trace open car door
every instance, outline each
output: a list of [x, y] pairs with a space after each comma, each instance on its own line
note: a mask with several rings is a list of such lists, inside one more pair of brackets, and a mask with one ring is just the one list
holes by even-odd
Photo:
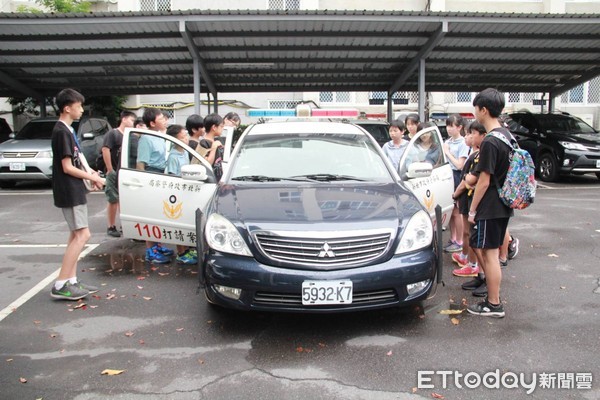
[[435, 227], [436, 220], [435, 207], [440, 204], [442, 210], [442, 224], [445, 228], [449, 223], [454, 204], [452, 197], [454, 190], [453, 173], [442, 147], [443, 142], [441, 134], [436, 126], [432, 126], [419, 131], [412, 139], [400, 160], [398, 173], [408, 188], [412, 190], [430, 214]]
[[[205, 159], [184, 143], [175, 138], [159, 132], [140, 129], [127, 129], [124, 135], [121, 156], [121, 166], [119, 173], [120, 214], [124, 237], [188, 246], [196, 246], [196, 235], [195, 216], [197, 208], [205, 213], [216, 189], [216, 181], [212, 168]], [[165, 145], [165, 158], [173, 146], [179, 146], [192, 161], [191, 165], [182, 167], [182, 177], [157, 171], [141, 170], [136, 169], [138, 143], [144, 140], [153, 140], [156, 146]]]

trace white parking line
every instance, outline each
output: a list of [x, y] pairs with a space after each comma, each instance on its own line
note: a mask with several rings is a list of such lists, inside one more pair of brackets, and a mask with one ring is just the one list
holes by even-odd
[[[0, 322], [16, 310], [52, 282], [56, 280], [60, 271], [60, 268], [41, 281], [35, 286], [5, 308], [0, 311]], [[67, 247], [63, 244], [61, 245], [2, 245], [1, 248], [15, 247], [13, 248], [28, 247], [34, 248], [39, 247], [53, 248], [60, 247]], [[100, 245], [98, 244], [88, 244], [84, 250], [81, 253], [78, 260], [80, 260], [97, 247]]]

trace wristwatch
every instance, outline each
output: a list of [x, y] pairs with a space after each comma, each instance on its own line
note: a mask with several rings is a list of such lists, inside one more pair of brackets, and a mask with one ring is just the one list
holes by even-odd
[[469, 211], [468, 215], [472, 217], [476, 216], [476, 213], [478, 212], [474, 211]]

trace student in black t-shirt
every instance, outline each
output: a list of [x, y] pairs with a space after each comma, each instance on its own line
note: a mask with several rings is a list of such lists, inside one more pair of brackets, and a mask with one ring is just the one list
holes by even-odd
[[84, 246], [91, 236], [88, 226], [86, 191], [83, 179], [92, 180], [100, 190], [106, 181], [96, 173], [89, 173], [81, 169], [81, 149], [75, 132], [71, 125], [73, 121], [79, 119], [83, 113], [84, 96], [72, 89], [64, 89], [55, 97], [60, 116], [53, 130], [51, 142], [53, 158], [53, 188], [54, 206], [61, 208], [70, 231], [67, 245], [58, 277], [51, 290], [51, 296], [57, 299], [78, 300], [98, 291], [97, 287], [85, 284], [78, 280], [76, 275], [78, 258]]
[[503, 318], [505, 314], [500, 298], [500, 285], [502, 276], [499, 258], [499, 248], [502, 244], [510, 218], [513, 214], [513, 210], [502, 203], [497, 190], [497, 185], [502, 186], [506, 177], [509, 165], [510, 148], [499, 139], [489, 134], [492, 130], [507, 135], [511, 133], [499, 123], [498, 118], [505, 104], [504, 95], [495, 89], [489, 88], [479, 93], [473, 100], [475, 118], [485, 127], [488, 134], [481, 143], [479, 155], [479, 161], [475, 169], [479, 176], [469, 211], [469, 222], [473, 225], [471, 231], [470, 246], [480, 252], [486, 277], [488, 296], [484, 301], [468, 308], [468, 312], [477, 315]]
[[108, 202], [107, 207], [107, 235], [115, 237], [120, 237], [121, 233], [116, 227], [116, 217], [119, 207], [118, 178], [118, 171], [120, 167], [120, 155], [125, 129], [133, 127], [136, 119], [136, 114], [130, 111], [122, 111], [120, 114], [120, 124], [118, 128], [114, 128], [105, 135], [101, 152], [106, 168], [106, 181], [105, 194]]
[[[192, 149], [196, 149], [200, 141], [203, 137], [205, 135], [204, 120], [201, 116], [196, 114], [191, 114], [186, 120], [186, 129], [190, 137], [188, 146], [189, 145]], [[193, 158], [191, 153], [189, 153], [189, 156], [190, 162]]]

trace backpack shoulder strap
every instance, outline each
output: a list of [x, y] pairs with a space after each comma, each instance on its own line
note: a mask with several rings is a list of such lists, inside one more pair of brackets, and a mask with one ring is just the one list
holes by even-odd
[[514, 146], [504, 134], [499, 132], [495, 130], [492, 130], [489, 134], [494, 137], [500, 140], [511, 148], [513, 149], [517, 146]]

